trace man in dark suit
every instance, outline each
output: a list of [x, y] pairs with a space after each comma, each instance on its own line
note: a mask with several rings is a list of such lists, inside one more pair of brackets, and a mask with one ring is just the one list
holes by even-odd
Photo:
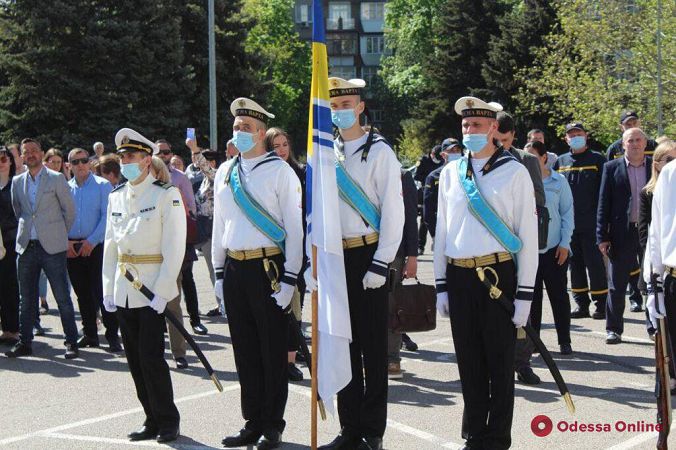
[[624, 156], [604, 164], [600, 191], [597, 218], [597, 243], [600, 251], [609, 258], [609, 290], [606, 308], [606, 342], [611, 345], [620, 343], [623, 330], [623, 315], [625, 304], [625, 294], [630, 277], [639, 265], [640, 257], [640, 249], [637, 224], [639, 212], [640, 192], [650, 177], [651, 160], [645, 154], [648, 138], [640, 128], [633, 128], [626, 131], [623, 135]]
[[66, 358], [70, 359], [78, 357], [78, 351], [76, 343], [78, 336], [67, 277], [66, 250], [74, 251], [68, 241], [68, 231], [74, 223], [75, 215], [74, 203], [67, 183], [63, 174], [50, 170], [43, 166], [42, 161], [44, 154], [39, 143], [32, 139], [24, 139], [21, 144], [21, 152], [28, 170], [12, 179], [12, 203], [15, 214], [18, 219], [18, 228], [16, 241], [17, 265], [20, 299], [20, 341], [6, 355], [13, 358], [32, 354], [33, 326], [37, 312], [38, 296], [38, 282], [41, 269], [45, 272], [57, 303], [65, 336]]

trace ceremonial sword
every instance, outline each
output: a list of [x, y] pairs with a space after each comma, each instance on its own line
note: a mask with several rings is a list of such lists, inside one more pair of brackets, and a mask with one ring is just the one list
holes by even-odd
[[[530, 324], [526, 324], [523, 329], [533, 342], [546, 364], [553, 377], [570, 413], [574, 415], [575, 407], [571, 395], [565, 382], [559, 370], [550, 353], [541, 340], [538, 334]], [[490, 267], [483, 268], [478, 266], [476, 269], [480, 281], [488, 288], [490, 298], [498, 301], [505, 311], [511, 318], [514, 312], [514, 304], [506, 298], [503, 293], [496, 285], [499, 281], [498, 276], [494, 269]], [[495, 277], [495, 284], [491, 283], [486, 275], [486, 271], [490, 272]]]
[[[312, 374], [311, 361], [312, 361], [310, 352], [299, 324], [299, 320], [295, 316], [291, 304], [284, 312], [290, 315], [289, 319], [293, 328], [293, 332], [299, 337], [299, 349], [305, 360], [311, 376]], [[279, 270], [275, 262], [264, 257], [263, 263], [265, 272], [271, 283], [272, 290], [276, 293], [280, 291], [281, 287], [278, 281], [279, 275]], [[322, 399], [318, 395], [318, 402], [320, 413], [322, 420], [326, 420], [325, 406]]]
[[[223, 392], [223, 387], [206, 357], [197, 344], [178, 319], [171, 311], [165, 308], [164, 314], [171, 324], [177, 329], [194, 351], [206, 370], [219, 392]], [[131, 272], [133, 270], [138, 274], [137, 268], [130, 264], [122, 263], [119, 266], [121, 272], [126, 279], [131, 282], [133, 288], [142, 293], [151, 302], [155, 295], [141, 282], [139, 278], [134, 276]]]

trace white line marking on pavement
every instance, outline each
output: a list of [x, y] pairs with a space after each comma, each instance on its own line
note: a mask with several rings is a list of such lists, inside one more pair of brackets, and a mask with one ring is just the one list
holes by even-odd
[[175, 449], [186, 450], [196, 450], [213, 449], [214, 447], [205, 445], [183, 444], [173, 442], [167, 445], [158, 443], [153, 441], [140, 441], [132, 442], [128, 440], [112, 438], [89, 436], [58, 433], [49, 433], [41, 437], [88, 442], [105, 443], [119, 445], [154, 447], [167, 448], [168, 446]]
[[[607, 450], [628, 450], [637, 446], [647, 441], [652, 440], [657, 441], [658, 433], [654, 432], [647, 432], [635, 436], [621, 443], [608, 448]], [[670, 432], [676, 431], [676, 421], [671, 427]]]
[[[133, 414], [144, 411], [141, 407], [140, 407], [102, 416], [62, 425], [47, 429], [29, 433], [0, 440], [0, 446], [9, 444], [32, 438], [56, 433], [78, 427], [92, 424]], [[220, 392], [211, 389], [210, 391], [199, 393], [176, 399], [174, 403], [181, 403], [210, 396]], [[234, 383], [224, 388], [224, 392], [235, 390], [240, 388], [239, 383]]]
[[[391, 419], [387, 419], [387, 427], [394, 429], [405, 434], [411, 435], [419, 439], [454, 450], [459, 450], [462, 446], [451, 441], [447, 441], [440, 437], [422, 430], [397, 422]], [[289, 384], [289, 391], [302, 395], [308, 398], [311, 398], [311, 393], [310, 389], [302, 386], [294, 385]]]

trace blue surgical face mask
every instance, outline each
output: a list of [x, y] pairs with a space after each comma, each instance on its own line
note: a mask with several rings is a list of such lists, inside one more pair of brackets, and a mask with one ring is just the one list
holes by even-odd
[[579, 150], [585, 147], [586, 145], [586, 137], [584, 136], [575, 136], [571, 138], [570, 139], [569, 144], [572, 149], [575, 150]]
[[233, 143], [240, 153], [245, 153], [251, 150], [255, 145], [253, 138], [253, 134], [248, 132], [240, 131], [235, 131], [233, 134]]
[[488, 143], [487, 134], [469, 134], [463, 136], [463, 145], [471, 152], [476, 153], [481, 151]]
[[462, 154], [456, 153], [448, 153], [446, 157], [446, 161], [447, 163], [461, 158], [462, 156]]
[[138, 163], [130, 163], [126, 164], [121, 164], [120, 167], [121, 174], [130, 182], [134, 182], [136, 180], [142, 175], [142, 171]]
[[340, 129], [348, 129], [352, 127], [355, 123], [357, 118], [354, 110], [350, 109], [343, 110], [334, 110], [331, 112], [331, 116], [333, 124]]

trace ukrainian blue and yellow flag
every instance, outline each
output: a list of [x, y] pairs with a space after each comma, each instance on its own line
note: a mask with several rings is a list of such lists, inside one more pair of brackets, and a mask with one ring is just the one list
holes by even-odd
[[307, 176], [306, 180], [307, 196], [307, 246], [317, 246], [318, 316], [319, 345], [318, 356], [318, 392], [329, 412], [334, 414], [333, 398], [351, 379], [349, 344], [351, 340], [351, 331], [342, 243], [342, 234], [339, 216], [339, 201], [336, 177], [328, 78], [328, 62], [322, 6], [321, 0], [313, 0], [312, 78], [307, 149]]

